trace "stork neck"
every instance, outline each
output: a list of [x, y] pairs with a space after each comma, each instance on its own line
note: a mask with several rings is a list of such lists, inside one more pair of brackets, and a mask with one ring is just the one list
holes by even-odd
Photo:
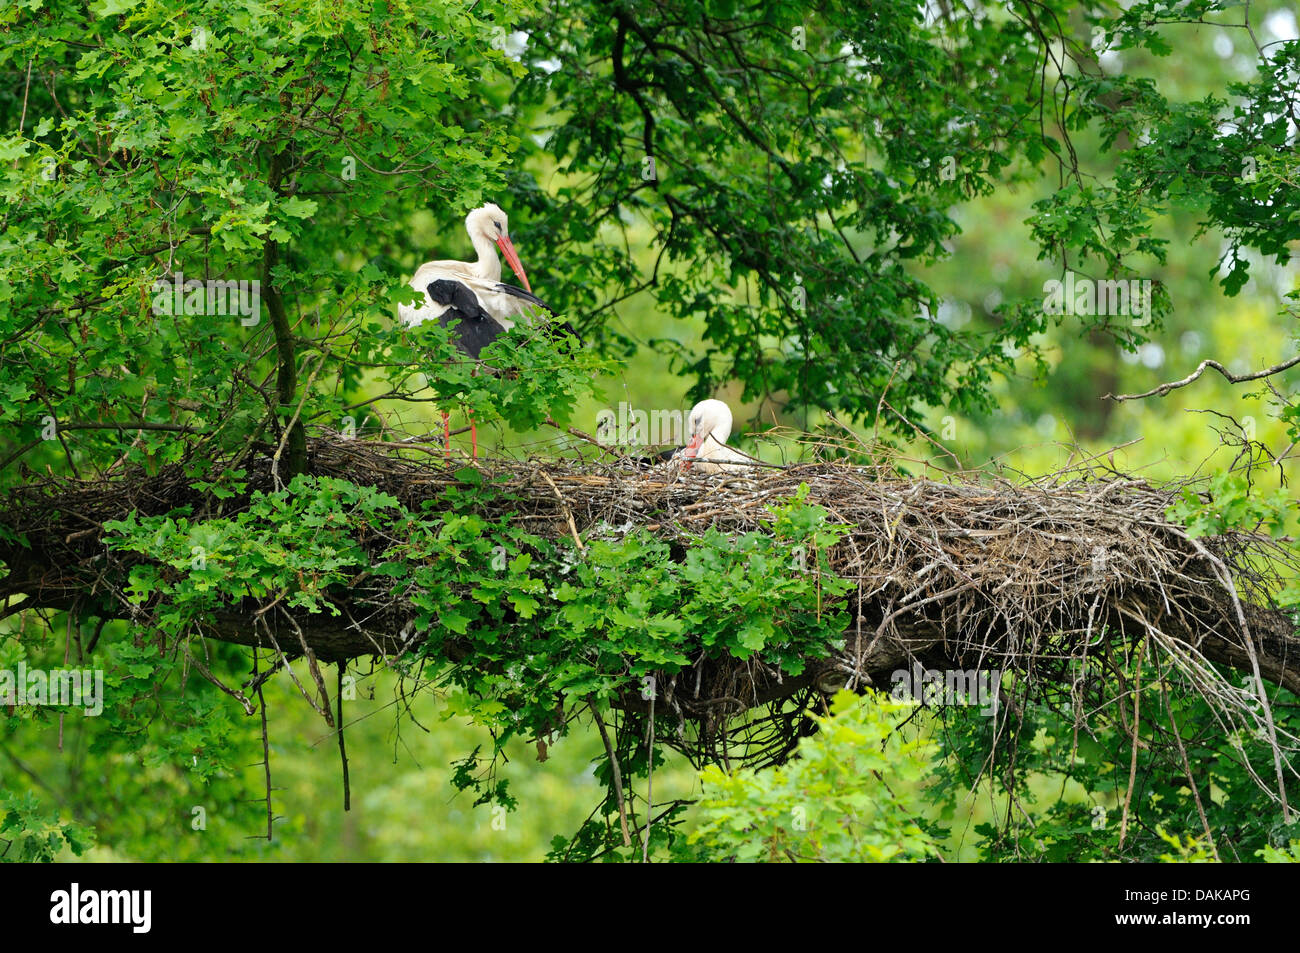
[[709, 433], [709, 438], [715, 442], [720, 446], [725, 445], [730, 435], [732, 423], [729, 419], [720, 419], [713, 423]]
[[478, 256], [472, 267], [476, 274], [486, 280], [494, 282], [500, 281], [501, 275], [501, 264], [496, 245], [490, 238], [480, 232], [471, 235], [471, 239]]

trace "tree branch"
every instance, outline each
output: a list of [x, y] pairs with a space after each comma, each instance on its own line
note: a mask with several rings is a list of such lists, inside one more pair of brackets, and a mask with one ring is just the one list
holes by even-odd
[[1175, 389], [1189, 385], [1201, 377], [1207, 368], [1212, 368], [1218, 371], [1228, 382], [1233, 384], [1262, 379], [1284, 371], [1300, 363], [1300, 354], [1289, 360], [1266, 369], [1242, 375], [1235, 375], [1227, 370], [1217, 361], [1210, 359], [1203, 361], [1193, 373], [1182, 379], [1162, 384], [1151, 390], [1137, 394], [1114, 395], [1107, 393], [1102, 399], [1121, 401], [1146, 398], [1152, 396], [1163, 396]]

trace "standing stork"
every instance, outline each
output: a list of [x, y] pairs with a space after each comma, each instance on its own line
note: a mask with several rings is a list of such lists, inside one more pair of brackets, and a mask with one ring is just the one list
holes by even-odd
[[[489, 203], [467, 214], [464, 226], [479, 257], [471, 262], [450, 260], [427, 262], [419, 266], [409, 283], [410, 287], [423, 293], [425, 300], [420, 306], [399, 305], [399, 318], [409, 327], [430, 320], [437, 320], [441, 326], [451, 329], [461, 350], [476, 361], [484, 347], [538, 307], [550, 312], [549, 306], [532, 294], [528, 279], [509, 235], [507, 215], [497, 205]], [[501, 282], [502, 269], [498, 248], [524, 288]], [[443, 410], [445, 446], [450, 450], [449, 412]], [[470, 429], [474, 456], [477, 452], [476, 429], [471, 419]]]

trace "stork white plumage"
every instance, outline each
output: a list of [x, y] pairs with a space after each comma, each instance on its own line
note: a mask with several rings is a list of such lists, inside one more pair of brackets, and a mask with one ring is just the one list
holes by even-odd
[[[418, 306], [399, 305], [399, 318], [410, 327], [433, 319], [451, 329], [461, 350], [476, 360], [482, 349], [520, 320], [525, 320], [537, 309], [552, 310], [532, 293], [528, 279], [510, 238], [507, 215], [497, 205], [489, 203], [467, 214], [464, 226], [479, 257], [471, 262], [451, 260], [427, 262], [418, 267], [408, 285], [424, 295], [424, 303]], [[524, 288], [501, 282], [502, 269], [498, 248]], [[449, 414], [443, 410], [445, 442], [450, 451]], [[476, 428], [470, 424], [473, 453], [477, 452]]]
[[689, 440], [686, 446], [673, 457], [680, 461], [683, 470], [696, 466], [702, 473], [737, 472], [758, 462], [753, 458], [726, 445], [733, 426], [733, 415], [726, 403], [716, 399], [708, 399], [695, 404], [688, 416]]

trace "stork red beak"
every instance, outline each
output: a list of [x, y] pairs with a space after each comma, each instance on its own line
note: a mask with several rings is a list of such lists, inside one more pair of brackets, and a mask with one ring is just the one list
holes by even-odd
[[502, 234], [497, 240], [497, 245], [514, 273], [522, 283], [526, 291], [531, 292], [530, 285], [519, 258], [509, 237]]
[[684, 462], [682, 466], [682, 470], [689, 469], [706, 437], [704, 434], [698, 434], [693, 436], [687, 445], [683, 453]]

